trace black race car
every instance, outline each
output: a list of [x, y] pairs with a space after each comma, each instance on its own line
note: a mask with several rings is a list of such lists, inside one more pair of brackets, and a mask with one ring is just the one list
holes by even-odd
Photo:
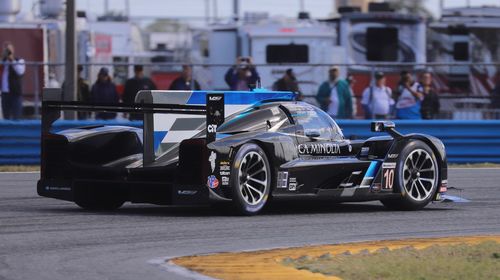
[[[294, 100], [292, 93], [258, 91], [244, 92], [192, 92], [140, 91], [134, 105], [87, 104], [55, 101], [47, 96], [43, 103], [41, 176], [37, 189], [39, 195], [71, 201], [86, 209], [116, 209], [125, 202], [167, 205], [206, 204], [222, 201], [232, 202], [239, 213], [250, 215], [260, 212], [271, 197], [322, 197], [338, 202], [379, 200], [388, 208], [418, 211], [447, 190], [447, 160], [443, 143], [435, 137], [419, 134], [402, 135], [396, 131], [394, 123], [387, 121], [372, 122], [371, 130], [388, 134], [363, 140], [347, 140], [333, 119], [315, 106]], [[143, 129], [124, 126], [100, 126], [82, 127], [56, 132], [51, 129], [53, 122], [58, 119], [61, 110], [131, 112], [144, 114]]]

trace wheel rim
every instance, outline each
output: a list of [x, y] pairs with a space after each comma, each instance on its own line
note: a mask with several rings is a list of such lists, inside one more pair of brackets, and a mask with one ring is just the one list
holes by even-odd
[[265, 195], [268, 184], [268, 176], [265, 162], [262, 156], [255, 152], [248, 152], [244, 157], [240, 165], [238, 177], [239, 181], [239, 189], [242, 196], [246, 203], [250, 205], [255, 205], [262, 201]]
[[403, 176], [404, 186], [407, 194], [415, 200], [420, 201], [428, 199], [431, 195], [436, 183], [436, 178], [437, 174], [436, 170], [436, 166], [433, 159], [429, 153], [422, 149], [418, 149], [411, 152], [405, 160], [403, 170]]

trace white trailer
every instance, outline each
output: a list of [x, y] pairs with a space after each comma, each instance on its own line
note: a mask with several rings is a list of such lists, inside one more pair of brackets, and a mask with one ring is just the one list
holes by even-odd
[[445, 93], [456, 93], [489, 96], [495, 85], [495, 81], [499, 74], [496, 65], [485, 65], [481, 63], [495, 63], [499, 61], [500, 55], [500, 47], [498, 43], [500, 39], [500, 7], [466, 7], [444, 9], [441, 18], [429, 25], [428, 52], [429, 61], [439, 63], [471, 63], [471, 66], [440, 66], [435, 69], [438, 74], [438, 81], [441, 86], [440, 90]]
[[363, 91], [370, 83], [372, 79], [373, 71], [385, 71], [389, 87], [395, 87], [399, 79], [399, 72], [403, 70], [418, 71], [424, 69], [422, 65], [402, 67], [392, 67], [391, 64], [399, 64], [404, 63], [413, 64], [426, 63], [426, 24], [423, 17], [393, 12], [385, 3], [370, 3], [368, 12], [362, 12], [356, 7], [339, 7], [339, 17], [323, 20], [338, 32], [338, 44], [346, 49], [346, 59], [350, 65], [347, 70], [357, 81], [353, 87], [355, 95], [359, 97]]
[[[205, 30], [196, 32], [193, 41], [193, 54], [194, 60], [209, 64], [234, 64], [238, 56], [251, 56], [261, 78], [262, 85], [269, 90], [277, 79], [281, 78], [288, 68], [293, 68], [298, 80], [301, 91], [307, 95], [314, 94], [321, 83], [327, 79], [329, 65], [336, 63], [345, 63], [343, 49], [336, 46], [336, 31], [325, 24], [312, 20], [271, 20], [267, 19], [256, 23], [247, 23], [223, 25], [215, 25]], [[211, 77], [207, 83], [211, 89], [228, 89], [223, 77], [229, 66], [212, 66], [205, 69]], [[328, 64], [328, 66], [317, 67], [313, 64]], [[205, 72], [205, 77], [209, 76]]]

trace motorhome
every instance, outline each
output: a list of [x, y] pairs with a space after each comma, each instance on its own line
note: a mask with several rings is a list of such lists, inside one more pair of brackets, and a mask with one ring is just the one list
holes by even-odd
[[394, 12], [387, 3], [369, 3], [368, 12], [363, 12], [357, 7], [338, 7], [339, 17], [324, 20], [337, 31], [338, 37], [337, 44], [345, 48], [348, 63], [350, 64], [347, 71], [354, 76], [356, 82], [353, 87], [355, 95], [359, 96], [365, 87], [370, 84], [374, 71], [382, 71], [386, 74], [388, 86], [393, 88], [397, 85], [400, 70], [420, 71], [424, 68], [422, 64], [426, 62], [426, 23], [423, 17], [415, 15]]
[[296, 74], [300, 89], [305, 95], [313, 95], [321, 83], [327, 79], [328, 69], [333, 63], [344, 62], [343, 49], [336, 46], [336, 34], [335, 30], [323, 23], [306, 18], [300, 19], [263, 18], [259, 20], [247, 21], [225, 24], [215, 24], [205, 29], [196, 31], [193, 40], [193, 61], [216, 65], [205, 68], [205, 82], [207, 87], [213, 89], [227, 89], [228, 85], [224, 82], [224, 76], [230, 65], [234, 64], [237, 57], [244, 56], [251, 57], [253, 64], [257, 66], [257, 70], [261, 78], [262, 87], [270, 89], [277, 79], [281, 78], [288, 68], [292, 68]]
[[494, 88], [499, 76], [498, 66], [493, 64], [499, 61], [500, 55], [500, 12], [500, 7], [465, 7], [444, 9], [440, 20], [429, 24], [428, 49], [429, 62], [443, 64], [435, 67], [437, 85], [441, 93], [481, 96], [489, 96]]

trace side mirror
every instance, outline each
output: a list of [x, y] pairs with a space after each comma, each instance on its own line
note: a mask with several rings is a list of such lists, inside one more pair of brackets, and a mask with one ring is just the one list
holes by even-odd
[[374, 132], [385, 132], [391, 130], [395, 128], [395, 126], [394, 122], [388, 121], [376, 121], [371, 123], [371, 131]]
[[395, 130], [395, 126], [394, 122], [390, 121], [376, 121], [371, 123], [371, 131], [374, 132], [386, 132], [394, 138], [397, 139], [401, 138], [404, 136], [402, 134]]
[[306, 130], [305, 133], [306, 136], [310, 138], [315, 138], [320, 137], [320, 132], [317, 130]]

